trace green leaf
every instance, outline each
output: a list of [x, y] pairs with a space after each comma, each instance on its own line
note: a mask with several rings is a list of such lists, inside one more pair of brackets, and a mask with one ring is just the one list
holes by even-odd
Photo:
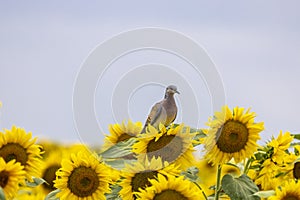
[[290, 135], [294, 137], [294, 139], [300, 140], [300, 134], [292, 134]]
[[106, 198], [106, 200], [122, 200], [120, 196], [119, 195], [119, 191], [123, 188], [117, 184], [112, 185], [110, 186], [111, 190], [111, 193], [107, 194], [105, 194]]
[[60, 198], [56, 197], [56, 194], [60, 192], [60, 191], [61, 190], [57, 189], [51, 192], [46, 196], [44, 200], [60, 200], [58, 199]]
[[[196, 141], [198, 141], [202, 138], [206, 137], [207, 136], [202, 129], [199, 129], [191, 127], [184, 126], [182, 130], [182, 132], [185, 132], [187, 128], [191, 129], [188, 131], [191, 133], [196, 133], [196, 134], [193, 139]], [[175, 128], [181, 124], [173, 124], [173, 128]], [[192, 145], [195, 146], [199, 145], [200, 144], [196, 143], [194, 144]]]
[[298, 156], [300, 152], [295, 148], [294, 147], [294, 152], [296, 156]]
[[267, 153], [263, 151], [259, 151], [254, 154], [256, 155], [254, 155], [256, 160], [263, 160], [267, 157]]
[[0, 185], [0, 200], [6, 200], [5, 193], [4, 195], [4, 191]]
[[214, 200], [216, 198], [214, 196], [211, 196], [207, 197], [207, 200]]
[[288, 174], [288, 172], [280, 172], [276, 174], [275, 177], [276, 178], [281, 177], [279, 176], [284, 176]]
[[259, 170], [261, 166], [260, 164], [255, 164], [257, 165], [252, 165], [251, 164], [250, 169]]
[[[200, 139], [205, 138], [207, 136], [203, 131], [202, 129], [192, 129], [191, 127], [191, 133], [196, 132], [197, 132], [193, 139], [193, 140], [198, 141], [200, 141]], [[193, 145], [194, 147], [200, 145], [200, 143], [194, 143]]]
[[235, 164], [231, 163], [225, 163], [225, 165], [227, 165], [235, 167], [238, 169], [240, 169], [240, 167]]
[[32, 177], [33, 181], [34, 182], [30, 182], [26, 181], [26, 185], [29, 187], [36, 187], [44, 183], [46, 183], [46, 181], [44, 179], [35, 177]]
[[275, 194], [276, 194], [274, 190], [270, 190], [266, 191], [260, 191], [253, 194], [253, 195], [258, 196], [261, 198], [267, 198], [271, 196], [275, 196]]
[[[181, 124], [178, 124], [174, 123], [172, 127], [175, 128], [179, 126]], [[170, 126], [169, 125], [169, 127], [170, 127]]]
[[190, 132], [192, 133], [197, 132], [196, 136], [193, 138], [196, 139], [205, 138], [207, 136], [202, 129], [193, 129], [191, 128]]
[[223, 178], [221, 183], [224, 191], [232, 200], [258, 200], [261, 198], [257, 196], [253, 196], [253, 194], [254, 194], [260, 190], [258, 188], [248, 176], [244, 174], [241, 176], [237, 178], [235, 178], [229, 174], [226, 174]]
[[106, 196], [106, 200], [121, 200], [123, 199], [119, 196]]
[[136, 139], [134, 138], [132, 138], [128, 140], [123, 142], [120, 142], [109, 148], [103, 152], [102, 151], [99, 155], [103, 158], [121, 158], [128, 155], [132, 154], [132, 146], [136, 141]]
[[186, 170], [187, 171], [182, 171], [181, 174], [182, 175], [187, 179], [193, 182], [196, 182], [198, 179], [198, 175], [199, 169], [196, 167], [191, 167]]
[[137, 161], [133, 160], [128, 160], [122, 159], [119, 159], [115, 160], [104, 160], [105, 163], [115, 169], [119, 170], [124, 169], [124, 168], [126, 164], [132, 164], [132, 163]]

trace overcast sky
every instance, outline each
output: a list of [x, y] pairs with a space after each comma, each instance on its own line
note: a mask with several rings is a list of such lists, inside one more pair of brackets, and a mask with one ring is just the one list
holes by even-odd
[[[274, 0], [260, 1], [173, 1], [105, 1], [0, 1], [0, 99], [3, 103], [0, 119], [0, 128], [10, 128], [14, 124], [32, 132], [36, 136], [66, 142], [73, 142], [79, 140], [73, 118], [72, 103], [73, 87], [82, 64], [91, 52], [104, 41], [122, 32], [145, 27], [158, 27], [177, 31], [191, 38], [205, 49], [218, 70], [224, 85], [227, 104], [231, 107], [237, 106], [250, 107], [257, 113], [257, 121], [264, 121], [266, 129], [263, 135], [264, 141], [272, 134], [277, 135], [279, 130], [295, 132], [300, 132], [300, 96], [299, 92], [300, 78], [300, 22], [299, 1], [278, 1]], [[139, 60], [138, 64], [149, 63], [149, 57], [142, 61], [140, 55], [136, 54], [111, 68], [106, 78], [108, 82], [102, 82], [95, 94], [95, 111], [105, 132], [109, 123], [117, 123], [110, 112], [110, 98], [100, 100], [105, 95], [111, 96], [111, 90], [116, 86], [109, 83], [109, 79], [120, 80], [122, 75], [119, 70], [120, 66]], [[130, 115], [134, 121], [144, 121], [152, 104], [163, 96], [164, 88], [159, 84], [144, 89], [153, 92], [143, 96], [143, 91], [134, 93], [128, 104]], [[205, 103], [200, 106], [200, 121], [192, 126], [202, 127], [211, 113]], [[142, 58], [151, 55], [160, 61], [165, 54], [156, 55], [152, 52], [143, 51]], [[206, 102], [210, 92], [204, 90], [196, 96]], [[185, 97], [184, 92], [176, 98], [181, 111], [186, 109], [180, 103]], [[196, 89], [197, 80], [201, 86], [201, 80], [192, 79], [189, 84]], [[181, 112], [177, 121], [184, 119], [191, 120]], [[99, 132], [99, 144], [104, 136]], [[165, 55], [165, 63], [172, 59]], [[178, 66], [177, 71], [186, 71]]]

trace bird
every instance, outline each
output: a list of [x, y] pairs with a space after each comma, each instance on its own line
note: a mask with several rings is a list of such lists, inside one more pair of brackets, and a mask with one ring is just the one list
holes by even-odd
[[156, 103], [151, 109], [141, 133], [145, 133], [146, 129], [149, 124], [156, 128], [158, 128], [159, 124], [161, 123], [166, 126], [167, 126], [173, 122], [176, 118], [177, 114], [177, 108], [174, 96], [175, 93], [180, 94], [177, 89], [178, 88], [174, 85], [170, 85], [166, 88], [165, 92], [164, 99], [159, 102]]

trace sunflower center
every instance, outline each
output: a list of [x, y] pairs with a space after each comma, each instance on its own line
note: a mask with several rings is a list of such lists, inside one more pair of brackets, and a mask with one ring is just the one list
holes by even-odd
[[296, 196], [288, 194], [288, 195], [283, 198], [282, 200], [298, 200], [300, 199]]
[[154, 200], [171, 200], [169, 199], [176, 200], [188, 200], [188, 198], [183, 195], [179, 192], [175, 190], [168, 189], [166, 190], [165, 190], [160, 193], [155, 195]]
[[294, 165], [293, 172], [294, 178], [299, 179], [300, 177], [300, 162], [296, 162]]
[[149, 179], [151, 179], [155, 178], [158, 172], [156, 171], [142, 171], [144, 172], [136, 173], [132, 179], [131, 183], [132, 189], [133, 192], [137, 192], [139, 188], [145, 189], [146, 187], [151, 185], [149, 181]]
[[238, 134], [234, 133], [231, 133], [229, 137], [230, 137], [230, 140], [235, 141], [238, 139]]
[[9, 179], [9, 173], [6, 171], [1, 171], [0, 174], [0, 185], [3, 189], [7, 184]]
[[240, 122], [236, 121], [228, 121], [218, 130], [216, 140], [217, 138], [217, 143], [216, 143], [218, 147], [222, 152], [231, 153], [238, 152], [242, 149], [246, 147], [245, 146], [248, 140], [248, 134], [249, 136], [248, 130], [246, 126]]
[[180, 156], [183, 151], [183, 142], [181, 138], [174, 135], [164, 135], [161, 137], [155, 142], [155, 138], [148, 143], [147, 148], [147, 153], [150, 160], [153, 157], [157, 157], [155, 158], [161, 157], [163, 161], [172, 162], [176, 160]]
[[126, 141], [131, 138], [133, 137], [131, 133], [124, 133], [120, 135], [117, 140], [117, 143], [122, 141]]
[[45, 171], [42, 177], [47, 183], [45, 183], [43, 184], [44, 188], [48, 189], [49, 190], [53, 190], [55, 189], [53, 181], [56, 179], [56, 173], [55, 175], [56, 171], [60, 168], [60, 165], [51, 165], [53, 166], [49, 166]]
[[96, 191], [99, 186], [99, 179], [97, 173], [92, 169], [88, 167], [82, 166], [80, 166], [74, 169], [69, 177], [68, 183], [68, 187], [71, 191], [74, 194], [79, 197], [85, 197], [90, 196]]
[[28, 156], [25, 148], [20, 145], [21, 144], [15, 143], [8, 143], [0, 148], [0, 157], [3, 157], [6, 162], [8, 162], [14, 159], [17, 161], [15, 162], [20, 162], [21, 164], [21, 165], [25, 166], [28, 159]]

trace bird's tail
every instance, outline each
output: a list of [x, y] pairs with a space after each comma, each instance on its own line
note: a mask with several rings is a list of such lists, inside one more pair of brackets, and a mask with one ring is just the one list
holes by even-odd
[[141, 134], [146, 133], [147, 124], [145, 124], [141, 132], [139, 133]]
[[148, 116], [145, 122], [145, 124], [141, 132], [139, 133], [143, 134], [141, 133], [146, 133], [146, 129], [148, 125], [149, 123], [150, 125], [151, 120], [152, 119]]

